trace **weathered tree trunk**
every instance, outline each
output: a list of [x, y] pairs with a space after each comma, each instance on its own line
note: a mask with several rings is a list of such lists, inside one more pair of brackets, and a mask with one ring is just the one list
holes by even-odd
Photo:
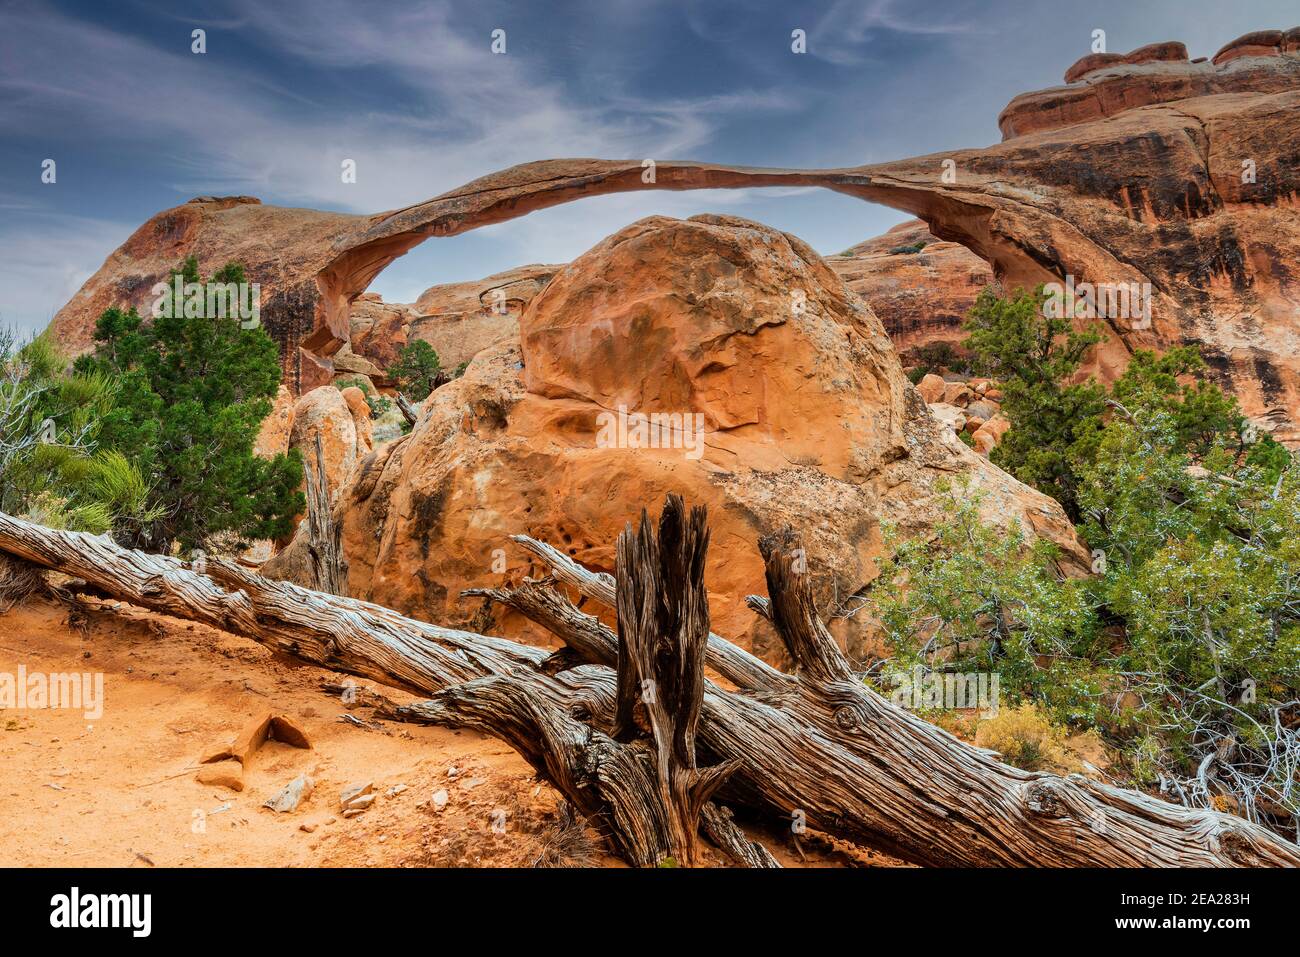
[[309, 536], [307, 548], [310, 559], [315, 590], [337, 596], [347, 596], [347, 565], [342, 552], [342, 526], [334, 522], [325, 467], [322, 439], [318, 431], [314, 443], [314, 469], [306, 468], [308, 527]]
[[[855, 678], [814, 612], [804, 558], [792, 536], [763, 541], [770, 601], [768, 612], [797, 666], [795, 676], [743, 665], [746, 656], [710, 635], [704, 660], [729, 681], [751, 673], [757, 686], [728, 691], [705, 678], [697, 732], [699, 765], [736, 760], [736, 771], [718, 793], [719, 798], [928, 865], [1178, 866], [1300, 865], [1300, 847], [1242, 819], [1210, 811], [1192, 810], [1086, 779], [1019, 771], [888, 702]], [[124, 550], [105, 538], [47, 529], [0, 514], [0, 551], [84, 579], [101, 592], [158, 611], [212, 624], [315, 664], [416, 691], [465, 696], [465, 684], [491, 676], [586, 727], [566, 730], [592, 739], [614, 723], [618, 639], [610, 629], [538, 583], [491, 593], [559, 633], [569, 648], [560, 654], [408, 619], [387, 608], [260, 578], [228, 562], [208, 559], [210, 574], [230, 590], [168, 558]], [[483, 728], [506, 738], [511, 730]]]
[[657, 803], [663, 813], [663, 842], [670, 856], [690, 865], [696, 861], [699, 820], [703, 806], [740, 764], [736, 757], [704, 770], [696, 766], [696, 733], [703, 699], [705, 650], [709, 634], [709, 611], [704, 576], [708, 537], [705, 509], [696, 507], [687, 519], [682, 500], [674, 494], [667, 499], [656, 536], [643, 509], [638, 532], [627, 526], [617, 542], [618, 650], [614, 738], [627, 741], [638, 735], [638, 716], [643, 714], [652, 738]]
[[[450, 687], [430, 699], [397, 708], [395, 716], [404, 720], [474, 729], [504, 740], [583, 813], [584, 817], [613, 842], [620, 855], [635, 867], [654, 867], [669, 861], [692, 863], [673, 824], [672, 809], [665, 801], [656, 767], [656, 755], [643, 739], [625, 744], [571, 715], [562, 707], [538, 694], [534, 683], [507, 677], [490, 677]], [[697, 810], [695, 825], [740, 865], [751, 867], [780, 867], [767, 850], [749, 840], [731, 820], [729, 810], [708, 803]]]
[[396, 394], [396, 403], [400, 411], [408, 425], [414, 426], [418, 419], [418, 412], [407, 397], [400, 390]]
[[[705, 662], [723, 678], [741, 688], [750, 689], [776, 689], [790, 687], [793, 678], [725, 639], [709, 633]], [[613, 609], [616, 603], [616, 583], [613, 576], [588, 570], [554, 547], [526, 536], [516, 534], [511, 539], [546, 564], [557, 582], [574, 587], [579, 593]], [[475, 590], [469, 590], [466, 594], [488, 594]]]
[[[704, 509], [695, 509], [687, 520], [680, 498], [672, 496], [665, 508], [656, 534], [643, 510], [639, 532], [628, 526], [618, 540], [619, 632], [614, 727], [610, 734], [583, 723], [532, 693], [528, 684], [508, 677], [488, 678], [447, 689], [431, 700], [397, 710], [400, 716], [435, 723], [472, 727], [506, 740], [610, 838], [634, 866], [656, 866], [668, 861], [691, 865], [699, 863], [698, 836], [707, 805], [707, 831], [736, 860], [749, 866], [775, 866], [769, 853], [745, 839], [728, 814], [708, 804], [709, 798], [740, 764], [736, 758], [706, 769], [697, 768], [695, 734], [702, 704], [704, 660], [709, 618], [703, 578], [708, 536]], [[648, 725], [650, 737], [647, 742], [641, 725]]]

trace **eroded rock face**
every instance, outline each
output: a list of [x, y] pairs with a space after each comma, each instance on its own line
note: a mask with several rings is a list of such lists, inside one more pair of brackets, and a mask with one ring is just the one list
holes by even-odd
[[[1086, 55], [1065, 71], [1065, 86], [1023, 94], [1013, 99], [998, 118], [1004, 139], [1034, 132], [1095, 121], [1143, 107], [1220, 94], [1271, 94], [1295, 90], [1298, 65], [1294, 60], [1300, 28], [1289, 31], [1262, 31], [1246, 35], [1227, 44], [1211, 61], [1191, 61], [1183, 43], [1172, 41], [1147, 45], [1127, 54], [1103, 53]], [[1247, 58], [1252, 62], [1233, 62]]]
[[386, 372], [399, 358], [402, 348], [417, 338], [428, 342], [437, 353], [444, 369], [453, 369], [494, 343], [517, 338], [519, 317], [524, 308], [563, 266], [534, 264], [520, 267], [478, 280], [436, 285], [426, 290], [414, 304], [387, 303], [374, 293], [364, 293], [353, 303], [350, 320], [351, 341], [334, 358], [335, 369], [366, 374], [379, 385], [394, 385]]
[[249, 282], [261, 285], [261, 322], [282, 344], [282, 365], [287, 383], [297, 395], [301, 390], [304, 357], [308, 363], [307, 382], [321, 384], [320, 361], [347, 340], [346, 310], [328, 314], [317, 277], [333, 260], [332, 243], [340, 234], [369, 222], [371, 217], [263, 205], [256, 197], [200, 197], [156, 215], [135, 231], [55, 316], [50, 326], [57, 340], [74, 356], [93, 347], [93, 331], [99, 315], [110, 306], [135, 307], [145, 315], [153, 300], [152, 287], [163, 280], [189, 256], [196, 256], [203, 277], [231, 262], [243, 263]]
[[564, 267], [560, 265], [533, 264], [519, 267], [475, 281], [436, 285], [426, 290], [412, 307], [417, 314], [411, 326], [410, 336], [428, 341], [441, 358], [443, 368], [452, 368], [468, 360], [488, 346], [517, 337], [519, 317], [532, 299], [545, 288], [553, 276]]
[[1300, 58], [1290, 47], [1295, 30], [1244, 36], [1223, 49], [1213, 62], [1188, 62], [1169, 44], [1160, 58], [1144, 59], [1142, 51], [1093, 68], [1082, 61], [1068, 74], [1078, 79], [1067, 86], [1017, 97], [1001, 116], [1005, 142], [968, 159], [975, 179], [986, 183], [1002, 173], [1010, 191], [1025, 190], [1024, 200], [1039, 210], [1037, 227], [1002, 225], [1055, 276], [1096, 283], [1149, 283], [1154, 295], [1151, 323], [1107, 317], [1109, 339], [1090, 370], [1108, 381], [1121, 371], [1132, 348], [1165, 348], [1183, 343], [1200, 346], [1220, 384], [1237, 395], [1244, 409], [1278, 438], [1294, 445], [1300, 440], [1300, 300], [1294, 264], [1300, 256], [1300, 234], [1296, 213], [1300, 174]]
[[288, 452], [294, 418], [295, 401], [289, 389], [282, 384], [279, 388], [270, 413], [263, 421], [254, 443], [254, 454], [267, 459]]
[[[996, 525], [1018, 520], [1028, 531], [1062, 543], [1077, 564], [1085, 559], [1059, 505], [1003, 474], [932, 419], [904, 374], [877, 317], [804, 242], [768, 227], [731, 217], [703, 216], [684, 221], [652, 216], [615, 234], [559, 272], [521, 315], [519, 341], [498, 343], [478, 355], [461, 378], [434, 392], [412, 434], [368, 455], [338, 502], [352, 594], [443, 623], [468, 622], [479, 606], [458, 599], [462, 587], [498, 585], [540, 571], [508, 537], [523, 532], [548, 541], [594, 568], [613, 571], [616, 535], [646, 507], [656, 514], [669, 491], [708, 507], [712, 531], [708, 578], [715, 630], [777, 657], [773, 633], [744, 606], [745, 595], [765, 592], [756, 539], [789, 523], [803, 533], [822, 608], [845, 602], [874, 576], [883, 519], [921, 535], [944, 517], [937, 486], [964, 477], [985, 493], [984, 511]], [[654, 448], [620, 442], [616, 422], [620, 406], [629, 412], [627, 435], [635, 430], [635, 413], [680, 413], [683, 428], [699, 413], [703, 433], [672, 432]], [[840, 618], [833, 628], [850, 647], [859, 647], [866, 623]], [[270, 574], [292, 574], [301, 540], [263, 569]], [[541, 638], [525, 623], [506, 614], [493, 630]]]
[[917, 347], [941, 342], [957, 346], [966, 336], [961, 325], [981, 290], [995, 281], [991, 266], [962, 245], [937, 239], [922, 220], [914, 220], [898, 225], [882, 235], [853, 246], [840, 255], [826, 257], [826, 261], [854, 292], [869, 303], [899, 352], [905, 354]]
[[[382, 373], [396, 363], [403, 347], [408, 343], [410, 326], [417, 316], [415, 310], [409, 305], [386, 302], [376, 293], [363, 293], [352, 305], [350, 315], [350, 342], [345, 351], [370, 364], [374, 371], [367, 370], [364, 374], [374, 376], [375, 372]], [[361, 372], [360, 368], [348, 371]]]

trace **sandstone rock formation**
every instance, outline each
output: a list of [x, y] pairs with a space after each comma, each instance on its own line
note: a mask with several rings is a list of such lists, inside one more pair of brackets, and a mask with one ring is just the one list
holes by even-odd
[[[360, 362], [350, 365], [345, 371], [369, 375], [373, 380], [377, 374], [382, 378], [383, 373], [396, 362], [402, 349], [408, 342], [411, 323], [417, 318], [413, 307], [403, 304], [386, 302], [376, 293], [363, 293], [353, 302], [349, 316], [350, 341], [339, 352], [355, 356]], [[336, 353], [335, 365], [338, 370], [339, 364]]]
[[317, 277], [334, 259], [331, 248], [336, 239], [372, 219], [344, 214], [267, 206], [253, 196], [201, 197], [155, 215], [134, 232], [56, 315], [50, 327], [65, 349], [75, 354], [91, 349], [95, 322], [102, 311], [111, 306], [136, 306], [143, 313], [154, 299], [151, 289], [191, 254], [197, 258], [203, 276], [232, 261], [244, 264], [249, 281], [261, 285], [261, 322], [282, 344], [282, 358], [288, 384], [298, 394], [303, 380], [323, 385], [333, 373], [327, 359], [346, 339], [346, 310], [340, 302], [333, 313], [321, 306], [321, 284]]
[[914, 220], [900, 224], [882, 235], [855, 245], [839, 255], [826, 257], [827, 262], [854, 292], [871, 305], [900, 354], [905, 355], [919, 346], [942, 342], [956, 346], [966, 337], [961, 325], [980, 291], [995, 281], [990, 265], [960, 244], [936, 239], [922, 220]]
[[[490, 346], [471, 363], [463, 377], [434, 392], [413, 432], [366, 457], [334, 509], [343, 525], [351, 594], [443, 623], [467, 622], [478, 608], [457, 598], [460, 589], [540, 573], [508, 536], [521, 532], [544, 538], [594, 568], [612, 570], [614, 541], [625, 523], [672, 490], [709, 509], [712, 537], [709, 574], [714, 628], [768, 654], [776, 652], [768, 626], [745, 606], [745, 596], [762, 590], [763, 569], [753, 541], [788, 523], [800, 529], [818, 564], [814, 574], [822, 607], [843, 609], [874, 575], [883, 519], [922, 534], [944, 517], [938, 485], [963, 478], [986, 495], [983, 508], [994, 524], [1018, 521], [1030, 532], [1058, 541], [1076, 564], [1084, 558], [1059, 505], [1001, 473], [926, 414], [876, 316], [804, 242], [768, 227], [731, 217], [699, 216], [686, 221], [653, 216], [621, 230], [563, 269], [522, 313], [519, 339]], [[636, 413], [682, 413], [656, 447], [635, 447]], [[267, 573], [293, 577], [303, 566], [301, 538], [264, 568]], [[841, 617], [834, 628], [856, 650], [867, 623]], [[525, 623], [506, 614], [493, 633], [532, 633]], [[608, 430], [624, 408], [629, 428]]]
[[963, 431], [967, 422], [967, 415], [960, 407], [944, 402], [939, 402], [928, 405], [929, 414], [954, 433]]
[[1097, 355], [1093, 370], [1106, 378], [1118, 374], [1132, 348], [1200, 344], [1222, 385], [1236, 392], [1246, 410], [1283, 439], [1300, 441], [1300, 299], [1293, 268], [1300, 251], [1295, 215], [1300, 147], [1300, 53], [1292, 30], [1254, 33], [1227, 45], [1212, 62], [1187, 62], [1178, 43], [1161, 44], [1117, 61], [1090, 62], [1071, 69], [1067, 85], [1018, 97], [1002, 112], [1003, 143], [854, 168], [823, 170], [769, 170], [661, 160], [654, 184], [643, 183], [641, 161], [553, 160], [512, 167], [400, 211], [361, 216], [267, 207], [246, 198], [201, 199], [155, 216], [106, 262], [52, 322], [60, 342], [86, 346], [95, 317], [108, 303], [145, 303], [151, 286], [186, 254], [196, 254], [205, 272], [236, 259], [263, 288], [263, 322], [281, 341], [287, 379], [295, 391], [334, 375], [328, 359], [349, 340], [349, 306], [386, 264], [427, 238], [458, 233], [582, 197], [625, 190], [816, 185], [911, 212], [925, 221], [936, 238], [961, 243], [987, 262], [1007, 288], [1073, 277], [1076, 282], [1150, 285], [1151, 322], [1108, 318], [1111, 340]]
[[1001, 393], [988, 378], [954, 379], [950, 381], [935, 373], [928, 373], [921, 378], [916, 387], [919, 396], [927, 403], [930, 415], [955, 433], [965, 432], [970, 433], [974, 449], [986, 456], [1002, 439], [1009, 426], [1009, 421], [1001, 415]]
[[988, 455], [991, 450], [1000, 443], [1002, 438], [1010, 427], [1010, 422], [1000, 415], [994, 414], [977, 429], [972, 435], [977, 451], [984, 455]]
[[411, 335], [429, 342], [438, 353], [445, 368], [453, 368], [494, 343], [517, 337], [519, 317], [528, 304], [564, 265], [531, 264], [470, 282], [436, 285], [425, 291], [413, 306], [419, 317], [412, 324]]
[[294, 418], [295, 400], [287, 386], [281, 384], [279, 388], [271, 411], [263, 421], [254, 444], [254, 453], [264, 458], [272, 458], [276, 455], [286, 453], [290, 447], [290, 441]]
[[1210, 61], [1190, 61], [1184, 44], [1172, 41], [1148, 45], [1128, 54], [1092, 54], [1081, 58], [1064, 73], [1065, 86], [1024, 94], [1014, 98], [998, 118], [1004, 140], [1038, 131], [1096, 121], [1143, 107], [1224, 94], [1273, 94], [1294, 91], [1296, 70], [1294, 39], [1286, 50], [1284, 38], [1300, 36], [1300, 27], [1287, 32], [1269, 31], [1248, 34], [1229, 43]]
[[927, 403], [938, 403], [942, 401], [946, 390], [947, 384], [940, 375], [933, 373], [927, 373], [917, 385], [918, 392]]
[[[475, 281], [433, 285], [413, 304], [388, 303], [375, 293], [363, 293], [351, 306], [351, 341], [332, 357], [335, 375], [364, 375], [377, 385], [393, 385], [385, 374], [409, 340], [420, 338], [434, 346], [445, 368], [453, 368], [494, 343], [518, 337], [518, 319], [523, 309], [565, 265], [527, 265]], [[982, 289], [995, 281], [989, 265], [959, 244], [936, 239], [921, 220], [911, 220], [825, 260], [848, 285], [873, 308], [900, 353], [938, 341], [956, 345], [966, 336], [961, 327], [968, 310]]]
[[[434, 285], [425, 291], [413, 305], [387, 303], [373, 293], [362, 294], [353, 304], [350, 320], [351, 342], [339, 351], [349, 357], [344, 361], [349, 371], [367, 374], [376, 384], [391, 385], [383, 373], [396, 362], [403, 347], [414, 338], [429, 342], [439, 356], [443, 368], [452, 369], [494, 343], [518, 337], [518, 315], [563, 266], [534, 264], [520, 267], [475, 281]], [[334, 362], [336, 370], [342, 367], [336, 354]]]
[[293, 410], [289, 447], [298, 449], [308, 467], [314, 467], [314, 445], [316, 434], [321, 436], [326, 475], [332, 500], [336, 500], [357, 465], [373, 448], [368, 408], [362, 392], [353, 386], [342, 391], [330, 385], [317, 388], [298, 399]]
[[358, 456], [363, 456], [373, 448], [373, 439], [369, 405], [366, 400], [364, 392], [359, 388], [352, 385], [341, 390], [341, 394], [346, 403], [352, 418], [356, 435], [355, 445]]

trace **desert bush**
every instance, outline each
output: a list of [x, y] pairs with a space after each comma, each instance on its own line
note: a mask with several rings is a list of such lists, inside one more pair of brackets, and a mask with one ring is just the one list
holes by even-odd
[[[135, 311], [110, 308], [101, 315], [95, 328], [96, 351], [77, 360], [78, 374], [109, 377], [118, 383], [113, 408], [104, 416], [100, 431], [100, 445], [134, 463], [145, 477], [150, 512], [121, 531], [123, 544], [166, 553], [176, 543], [185, 548], [201, 547], [218, 538], [277, 538], [288, 534], [303, 506], [301, 461], [296, 451], [267, 460], [253, 454], [253, 445], [261, 423], [270, 410], [280, 379], [278, 347], [262, 328], [243, 328], [237, 316], [178, 315], [143, 318]], [[211, 277], [211, 282], [243, 283], [243, 268], [231, 263]], [[197, 263], [191, 256], [176, 273], [187, 283], [199, 282]], [[120, 477], [100, 476], [103, 485], [125, 492]]]
[[94, 370], [81, 374], [68, 372], [68, 362], [43, 334], [19, 346], [12, 331], [0, 333], [0, 510], [54, 527], [102, 533], [119, 526], [126, 527], [149, 516], [143, 477], [132, 462], [97, 449], [103, 423], [113, 407], [116, 383], [110, 376]]
[[868, 593], [867, 604], [894, 656], [889, 668], [902, 671], [996, 672], [1002, 701], [1013, 705], [1028, 700], [1040, 701], [1058, 721], [1091, 725], [1103, 700], [1103, 670], [1094, 662], [1102, 639], [1100, 624], [1082, 581], [1062, 576], [1056, 566], [1058, 549], [1041, 539], [1030, 545], [1017, 524], [1003, 531], [981, 523], [979, 507], [982, 496], [959, 483], [940, 489], [941, 501], [949, 517], [924, 538], [903, 539], [890, 524], [884, 527], [886, 557]]
[[990, 455], [991, 460], [1021, 480], [1056, 498], [1074, 521], [1079, 517], [1076, 444], [1088, 442], [1100, 425], [1106, 392], [1095, 381], [1071, 381], [1089, 350], [1103, 339], [1099, 326], [1083, 331], [1074, 329], [1070, 319], [1044, 316], [1042, 308], [1048, 297], [1041, 286], [1031, 294], [1020, 291], [1007, 299], [986, 288], [970, 311], [965, 327], [969, 334], [963, 345], [972, 352], [975, 369], [1000, 381], [1003, 394], [1001, 412], [1013, 425]]
[[983, 367], [1001, 377], [1011, 429], [995, 460], [1065, 504], [1092, 552], [1094, 577], [1062, 579], [1052, 549], [982, 525], [972, 499], [957, 488], [949, 506], [951, 517], [928, 540], [900, 541], [887, 530], [886, 543], [893, 552], [866, 598], [895, 656], [886, 668], [995, 669], [1009, 705], [1033, 702], [1056, 725], [1100, 731], [1133, 780], [1193, 807], [1226, 807], [1295, 837], [1300, 820], [1300, 468], [1291, 452], [1250, 426], [1233, 399], [1205, 377], [1205, 365], [1193, 349], [1175, 348], [1161, 355], [1139, 350], [1111, 389], [1073, 379], [1098, 336], [1040, 316], [1042, 291], [1005, 300], [986, 292], [972, 312], [970, 347]]
[[1016, 707], [1001, 709], [998, 714], [980, 723], [976, 730], [975, 742], [978, 746], [997, 751], [1008, 764], [1031, 771], [1061, 766], [1065, 760], [1063, 742], [1065, 735], [1058, 726], [1053, 725], [1045, 713], [1031, 702], [1026, 702]]
[[971, 359], [956, 349], [951, 343], [940, 341], [922, 344], [911, 349], [906, 356], [907, 361], [915, 364], [914, 375], [914, 384], [930, 372], [940, 374], [945, 371], [956, 372], [965, 372], [971, 368]]
[[927, 241], [918, 241], [918, 242], [891, 248], [890, 255], [900, 255], [916, 254], [922, 251], [927, 245]]
[[1141, 703], [1130, 718], [1134, 768], [1142, 779], [1195, 806], [1212, 806], [1216, 798], [1226, 798], [1247, 817], [1300, 822], [1300, 519], [1300, 467], [1281, 445], [1253, 434], [1232, 400], [1205, 382], [1176, 382], [1175, 372], [1198, 370], [1197, 361], [1139, 356], [1113, 392], [1124, 399], [1098, 436], [1091, 460], [1081, 464], [1083, 533], [1097, 555], [1094, 600], [1125, 626], [1125, 643], [1116, 658], [1116, 671]]
[[398, 388], [413, 402], [423, 401], [432, 391], [447, 380], [447, 374], [442, 370], [438, 354], [427, 341], [415, 339], [402, 348], [397, 362], [388, 371], [398, 384]]

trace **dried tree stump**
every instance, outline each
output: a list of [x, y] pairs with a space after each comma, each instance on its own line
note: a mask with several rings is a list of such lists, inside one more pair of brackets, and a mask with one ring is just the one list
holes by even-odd
[[338, 596], [347, 596], [347, 564], [343, 557], [342, 544], [342, 525], [334, 521], [325, 467], [321, 433], [317, 432], [314, 438], [314, 468], [306, 468], [308, 527], [309, 534], [307, 548], [311, 566], [315, 590]]

